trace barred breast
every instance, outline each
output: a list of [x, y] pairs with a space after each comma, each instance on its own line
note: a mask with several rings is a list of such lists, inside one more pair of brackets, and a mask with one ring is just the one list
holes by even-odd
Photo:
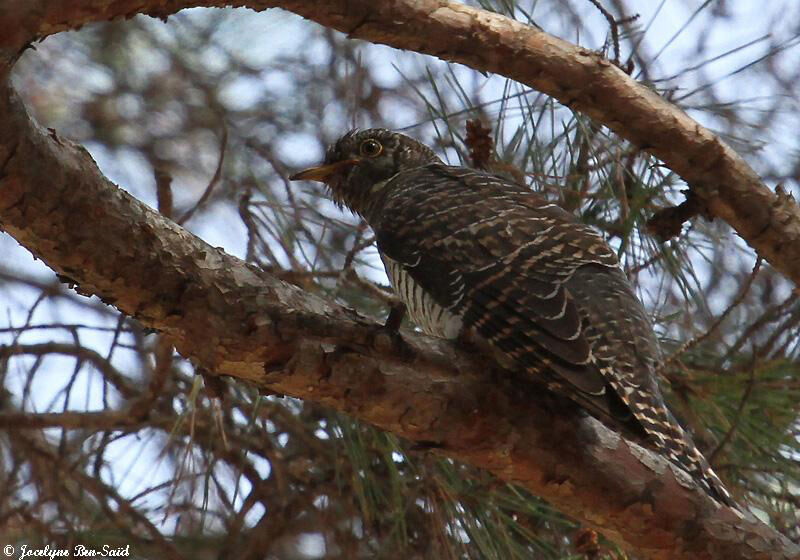
[[462, 326], [462, 318], [435, 302], [431, 294], [425, 291], [398, 262], [382, 254], [381, 257], [387, 274], [395, 292], [406, 305], [408, 315], [420, 328], [424, 332], [430, 335], [448, 339], [455, 339], [460, 333]]

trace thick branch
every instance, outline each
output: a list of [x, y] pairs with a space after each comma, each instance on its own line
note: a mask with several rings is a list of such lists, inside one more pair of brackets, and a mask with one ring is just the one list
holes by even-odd
[[731, 509], [718, 507], [669, 464], [583, 415], [568, 404], [559, 403], [506, 372], [495, 371], [447, 343], [409, 333], [404, 335], [409, 349], [401, 350], [374, 334], [374, 326], [352, 312], [316, 298], [210, 246], [136, 200], [103, 177], [85, 150], [34, 124], [14, 94], [4, 90], [0, 104], [0, 225], [22, 244], [85, 294], [95, 294], [144, 323], [168, 334], [181, 354], [209, 370], [245, 379], [267, 389], [324, 404], [409, 439], [437, 443], [443, 454], [488, 470], [503, 479], [521, 485], [641, 555], [656, 558], [788, 558], [800, 555], [798, 548], [752, 517], [742, 518]]
[[505, 76], [534, 88], [585, 114], [656, 156], [685, 180], [713, 215], [727, 221], [758, 254], [796, 283], [800, 285], [800, 210], [792, 198], [771, 192], [744, 160], [722, 141], [683, 112], [597, 54], [500, 15], [456, 3], [439, 0], [238, 0], [233, 2], [186, 0], [165, 3], [161, 0], [65, 0], [57, 3], [46, 0], [6, 0], [0, 11], [0, 62], [11, 57], [27, 40], [85, 24], [140, 13], [163, 17], [192, 6], [245, 6], [258, 10], [278, 6], [360, 39], [427, 54]]

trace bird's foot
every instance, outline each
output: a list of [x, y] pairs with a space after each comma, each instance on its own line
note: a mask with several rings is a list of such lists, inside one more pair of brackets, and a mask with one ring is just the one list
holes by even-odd
[[383, 328], [390, 332], [399, 333], [399, 329], [406, 314], [407, 309], [405, 304], [401, 302], [397, 302], [390, 305], [389, 314], [384, 324]]
[[376, 328], [372, 338], [373, 345], [377, 347], [389, 347], [396, 352], [405, 355], [410, 354], [410, 349], [407, 343], [403, 339], [399, 331], [400, 326], [406, 314], [406, 307], [404, 303], [399, 302], [391, 304], [389, 315], [382, 326]]

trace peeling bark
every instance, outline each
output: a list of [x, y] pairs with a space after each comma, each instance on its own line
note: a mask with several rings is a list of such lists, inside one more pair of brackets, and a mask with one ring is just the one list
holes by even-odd
[[[82, 293], [93, 294], [169, 337], [181, 354], [209, 371], [241, 378], [264, 388], [329, 406], [411, 440], [437, 443], [440, 453], [482, 468], [526, 488], [640, 555], [651, 558], [798, 558], [800, 549], [764, 524], [716, 504], [666, 461], [616, 434], [574, 408], [442, 341], [404, 332], [405, 349], [375, 335], [374, 325], [347, 310], [310, 295], [204, 243], [106, 180], [84, 149], [34, 124], [12, 90], [0, 90], [0, 226]], [[435, 1], [289, 0], [282, 2], [233, 2], [257, 9], [280, 6], [357, 37], [430, 54], [508, 76], [556, 97], [653, 153], [684, 177], [713, 213], [729, 222], [759, 253], [796, 282], [800, 277], [800, 219], [793, 200], [772, 194], [738, 155], [691, 119], [596, 54], [494, 14], [456, 4]], [[223, 5], [219, 2], [144, 0], [5, 0], [0, 11], [0, 81], [27, 41], [88, 23], [143, 13], [163, 17], [185, 7]]]

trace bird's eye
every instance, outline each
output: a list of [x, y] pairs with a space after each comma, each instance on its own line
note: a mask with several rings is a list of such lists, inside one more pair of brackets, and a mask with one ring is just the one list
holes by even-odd
[[368, 157], [376, 157], [382, 153], [383, 147], [379, 141], [372, 139], [367, 139], [362, 142], [359, 149], [361, 155]]

